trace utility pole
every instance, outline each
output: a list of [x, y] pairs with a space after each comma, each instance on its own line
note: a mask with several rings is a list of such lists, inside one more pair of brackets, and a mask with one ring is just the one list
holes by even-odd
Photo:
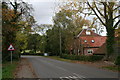
[[[118, 48], [117, 52], [117, 56], [120, 56], [119, 51], [120, 53], [120, 51]], [[120, 7], [118, 9], [118, 15], [120, 15]], [[118, 41], [117, 47], [119, 48], [120, 46], [119, 45], [120, 43]], [[120, 22], [118, 25], [118, 28], [120, 28]], [[120, 1], [119, 0], [118, 6], [120, 6]], [[118, 20], [120, 20], [120, 17], [118, 17]], [[120, 40], [119, 38], [118, 40]], [[118, 79], [120, 80], [120, 78]]]
[[59, 27], [59, 31], [60, 43], [60, 55], [62, 54], [62, 50], [61, 47], [62, 49], [61, 42], [61, 31]]
[[59, 40], [60, 44], [60, 56], [62, 53], [62, 41], [61, 34], [61, 30], [63, 26], [59, 21], [59, 34], [60, 42]]
[[[120, 15], [120, 6], [118, 9], [118, 15]], [[118, 17], [118, 20], [120, 20], [120, 17]], [[119, 2], [119, 7], [120, 5], [120, 0]], [[119, 25], [120, 27], [120, 22]]]

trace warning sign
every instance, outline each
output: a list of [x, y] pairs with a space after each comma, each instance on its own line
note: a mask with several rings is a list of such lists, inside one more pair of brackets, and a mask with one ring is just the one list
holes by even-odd
[[8, 49], [10, 51], [14, 51], [15, 50], [12, 44], [11, 43]]

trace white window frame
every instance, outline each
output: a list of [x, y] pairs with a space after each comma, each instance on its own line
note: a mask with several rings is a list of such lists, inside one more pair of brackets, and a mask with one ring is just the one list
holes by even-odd
[[87, 41], [88, 40], [84, 40], [85, 44]]
[[91, 40], [92, 43], [96, 42], [94, 41], [96, 40]]
[[92, 54], [93, 52], [93, 50], [92, 49], [88, 49], [87, 52], [87, 54]]

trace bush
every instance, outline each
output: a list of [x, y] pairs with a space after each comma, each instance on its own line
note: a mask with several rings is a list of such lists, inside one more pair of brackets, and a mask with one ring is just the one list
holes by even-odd
[[115, 61], [115, 64], [120, 66], [120, 56], [118, 56]]
[[36, 53], [36, 52], [32, 50], [28, 52], [31, 54]]
[[98, 61], [103, 59], [103, 56], [95, 55], [90, 56], [80, 55], [82, 56], [75, 55], [71, 55], [63, 54], [59, 56], [61, 57], [61, 58], [73, 60], [86, 61], [90, 61], [90, 62], [94, 61]]
[[88, 61], [98, 61], [103, 59], [103, 56], [95, 55], [91, 56], [90, 55]]

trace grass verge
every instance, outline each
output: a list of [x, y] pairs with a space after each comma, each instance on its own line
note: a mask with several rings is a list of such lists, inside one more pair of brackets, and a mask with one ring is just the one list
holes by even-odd
[[74, 60], [65, 59], [58, 57], [60, 56], [44, 56], [44, 57], [53, 59], [63, 61], [70, 62], [74, 63], [76, 61]]
[[10, 62], [6, 62], [2, 64], [2, 77], [3, 79], [8, 78], [14, 78], [14, 72], [15, 70], [18, 65], [18, 61], [13, 61], [12, 65]]
[[115, 65], [113, 66], [105, 66], [101, 68], [106, 69], [114, 71], [120, 72], [120, 67], [119, 67]]

